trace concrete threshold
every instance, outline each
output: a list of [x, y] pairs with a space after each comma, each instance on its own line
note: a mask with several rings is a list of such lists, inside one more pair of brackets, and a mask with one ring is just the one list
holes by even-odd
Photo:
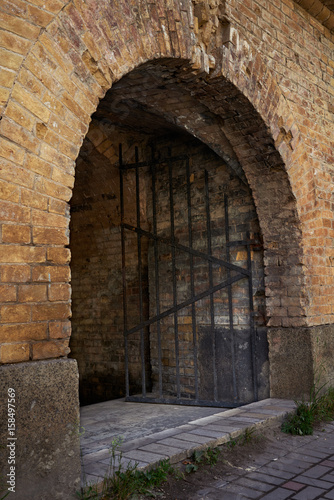
[[246, 428], [259, 428], [281, 420], [296, 408], [294, 401], [271, 398], [233, 409], [188, 407], [169, 405], [161, 405], [142, 403], [127, 403], [122, 400], [116, 400], [83, 407], [81, 411], [81, 426], [84, 430], [81, 438], [83, 483], [88, 484], [100, 483], [106, 475], [110, 474], [110, 450], [115, 437], [123, 437], [121, 462], [123, 467], [137, 463], [140, 470], [154, 467], [159, 461], [169, 458], [171, 463], [176, 463], [190, 457], [194, 451], [209, 447], [216, 447], [244, 433]]

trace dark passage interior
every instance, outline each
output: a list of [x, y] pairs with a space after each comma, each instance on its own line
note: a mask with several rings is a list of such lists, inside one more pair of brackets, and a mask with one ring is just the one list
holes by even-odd
[[[267, 397], [269, 393], [267, 349], [265, 317], [263, 258], [261, 235], [251, 192], [242, 173], [230, 167], [218, 153], [189, 133], [167, 114], [167, 102], [155, 112], [150, 105], [152, 96], [140, 91], [140, 81], [148, 83], [150, 73], [136, 70], [116, 84], [101, 103], [93, 119], [76, 165], [76, 181], [71, 206], [72, 297], [72, 355], [79, 363], [81, 405], [90, 404], [124, 396], [132, 400], [183, 403], [218, 406], [233, 406]], [[164, 94], [173, 115], [176, 108], [176, 95], [155, 83], [156, 103]], [[216, 138], [220, 125], [212, 114], [195, 108]], [[192, 120], [189, 114], [183, 121]]]

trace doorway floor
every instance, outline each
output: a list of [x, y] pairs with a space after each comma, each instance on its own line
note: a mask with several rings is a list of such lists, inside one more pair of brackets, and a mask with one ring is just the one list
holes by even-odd
[[123, 398], [81, 408], [81, 424], [82, 432], [81, 441], [83, 480], [87, 483], [99, 483], [110, 470], [110, 451], [113, 441], [118, 438], [122, 438], [122, 462], [125, 466], [130, 463], [138, 462], [138, 467], [145, 468], [151, 466], [163, 459], [169, 458], [171, 463], [175, 463], [191, 455], [195, 449], [205, 446], [216, 446], [223, 443], [240, 434], [248, 427], [263, 425], [283, 417], [294, 409], [295, 405], [293, 401], [274, 399], [268, 399], [250, 404], [236, 409], [229, 409], [125, 402]]

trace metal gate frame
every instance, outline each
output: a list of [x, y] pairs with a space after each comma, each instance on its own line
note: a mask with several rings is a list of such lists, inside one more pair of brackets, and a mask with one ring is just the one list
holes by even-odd
[[[207, 253], [193, 249], [191, 191], [189, 155], [172, 156], [170, 149], [167, 158], [155, 159], [155, 152], [152, 147], [152, 156], [150, 161], [138, 162], [138, 147], [135, 147], [135, 163], [123, 164], [121, 143], [119, 149], [122, 259], [123, 305], [126, 401], [220, 407], [237, 407], [246, 403], [237, 400], [237, 388], [232, 296], [232, 285], [242, 279], [248, 279], [250, 344], [251, 350], [252, 378], [254, 401], [258, 401], [258, 390], [256, 376], [256, 351], [252, 278], [251, 247], [259, 242], [251, 239], [248, 231], [246, 240], [230, 241], [228, 210], [228, 196], [224, 195], [226, 252], [225, 260], [212, 256], [211, 239], [210, 202], [209, 195], [208, 173], [205, 169], [205, 205], [207, 233]], [[199, 399], [197, 355], [196, 313], [195, 306], [196, 302], [206, 297], [210, 297], [211, 330], [215, 324], [213, 301], [213, 294], [226, 287], [228, 292], [229, 324], [231, 335], [231, 364], [233, 372], [233, 401], [218, 401], [215, 335], [212, 335], [212, 360], [214, 384], [214, 397], [212, 401]], [[178, 311], [190, 305], [192, 310], [192, 326], [194, 353], [195, 385], [195, 399], [182, 399], [180, 395], [179, 351], [178, 332]], [[127, 300], [125, 254], [125, 231], [136, 232], [137, 238], [140, 323], [130, 329], [127, 325]], [[184, 160], [186, 167], [189, 247], [176, 243], [174, 229], [174, 210], [172, 177], [173, 179], [173, 163]], [[160, 321], [171, 314], [174, 318], [177, 394], [176, 398], [164, 397], [162, 383], [162, 365]], [[141, 243], [141, 237], [152, 239], [154, 246], [155, 288], [156, 315], [146, 320], [143, 319], [143, 299]], [[170, 238], [157, 235], [156, 194], [156, 166], [167, 163], [169, 174], [170, 224]], [[144, 328], [157, 323], [159, 382], [159, 397], [151, 397], [147, 395], [146, 384], [144, 341]], [[172, 256], [173, 292], [173, 307], [161, 313], [159, 301], [159, 277], [158, 246], [159, 242], [170, 247]], [[139, 172], [142, 167], [149, 167], [152, 181], [153, 233], [141, 228], [140, 209]], [[135, 332], [140, 332], [140, 350], [142, 374], [142, 395], [130, 395], [129, 372], [128, 337]], [[176, 288], [175, 250], [186, 251], [190, 255], [191, 298], [177, 304]], [[126, 170], [135, 169], [136, 189], [136, 226], [125, 223], [124, 202], [124, 187], [123, 176]], [[196, 294], [193, 272], [193, 257], [199, 257], [209, 262], [209, 287], [206, 291]], [[246, 247], [247, 255], [247, 269], [230, 263], [231, 247]], [[227, 270], [227, 279], [215, 286], [213, 286], [212, 264], [218, 264]], [[236, 276], [231, 277], [231, 271], [238, 272]]]

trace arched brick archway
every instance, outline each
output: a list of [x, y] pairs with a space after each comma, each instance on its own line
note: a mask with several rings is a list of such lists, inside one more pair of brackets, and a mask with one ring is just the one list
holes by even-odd
[[[14, 373], [19, 387], [27, 371], [42, 383], [54, 372], [54, 386], [38, 391], [45, 399], [51, 398], [56, 385], [61, 383], [64, 365], [69, 372], [70, 388], [75, 399], [76, 370], [73, 363], [64, 359], [68, 353], [70, 305], [68, 231], [69, 217], [68, 206], [74, 181], [74, 163], [88, 129], [91, 115], [113, 84], [143, 64], [156, 61], [150, 70], [153, 74], [161, 61], [171, 86], [175, 85], [214, 115], [216, 129], [212, 132], [226, 145], [214, 144], [205, 128], [197, 131], [191, 122], [192, 102], [186, 110], [184, 126], [221, 154], [226, 154], [233, 167], [242, 169], [252, 190], [265, 243], [267, 312], [270, 326], [291, 328], [331, 322], [331, 310], [317, 308], [315, 301], [308, 303], [317, 269], [323, 269], [328, 254], [314, 255], [311, 249], [316, 214], [314, 181], [312, 177], [312, 162], [286, 98], [262, 55], [234, 26], [234, 17], [224, 3], [215, 5], [208, 11], [203, 2], [195, 5], [189, 1], [158, 4], [143, 1], [132, 9], [123, 3], [116, 5], [106, 0], [53, 3], [47, 11], [29, 5], [15, 15], [5, 5], [3, 22], [8, 30], [2, 51], [4, 59], [2, 102], [0, 195], [2, 199], [2, 244], [0, 248], [1, 277], [4, 300], [1, 306], [1, 363], [12, 364], [2, 371], [4, 384]], [[282, 332], [273, 330], [271, 345], [273, 356], [286, 341]], [[67, 404], [68, 420], [77, 416], [77, 403]], [[63, 428], [55, 433], [66, 447]], [[181, 120], [177, 113], [170, 113], [170, 119]], [[54, 454], [53, 441], [50, 445], [50, 455]], [[26, 365], [13, 363], [37, 361]], [[309, 334], [303, 330], [300, 339]], [[162, 105], [156, 111], [164, 112]]]

